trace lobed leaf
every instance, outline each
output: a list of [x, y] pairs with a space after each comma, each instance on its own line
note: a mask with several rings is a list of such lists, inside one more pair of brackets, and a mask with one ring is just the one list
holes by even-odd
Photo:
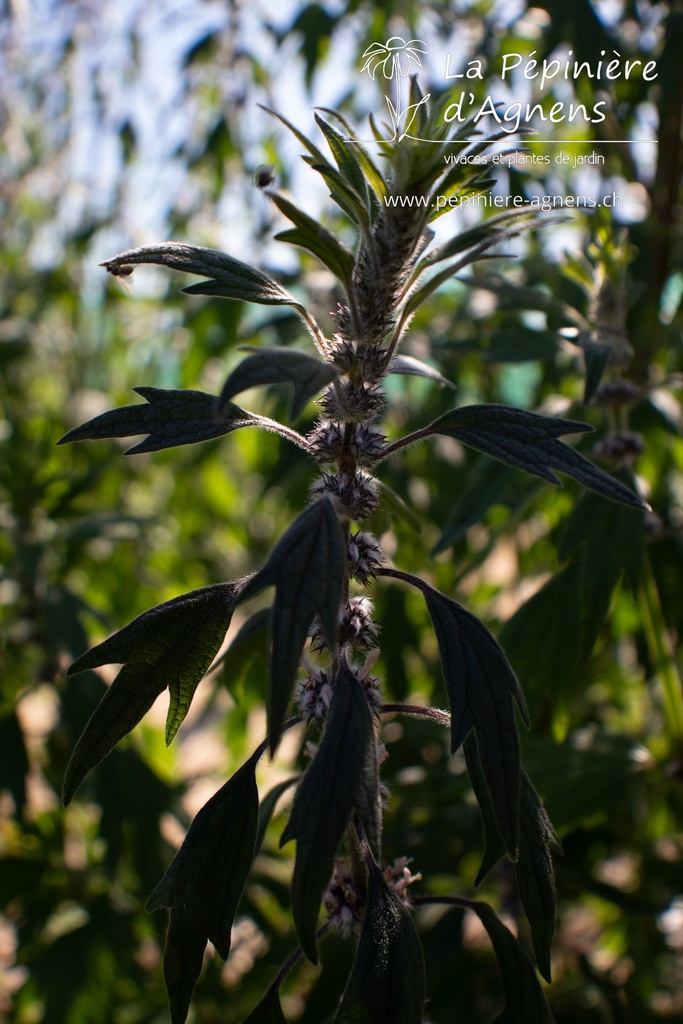
[[587, 423], [546, 416], [520, 409], [496, 404], [467, 406], [445, 413], [426, 428], [425, 433], [435, 433], [453, 437], [470, 447], [553, 483], [560, 484], [553, 470], [564, 472], [589, 488], [615, 501], [640, 508], [649, 507], [632, 491], [618, 480], [605, 473], [579, 452], [557, 439], [560, 435], [585, 432], [593, 430]]
[[242, 427], [259, 425], [260, 417], [228, 403], [218, 416], [215, 396], [194, 390], [170, 390], [151, 387], [135, 387], [134, 391], [142, 396], [148, 404], [133, 404], [110, 410], [67, 432], [57, 443], [61, 444], [82, 440], [148, 435], [146, 439], [126, 451], [126, 455], [163, 450], [170, 447], [200, 442], [222, 436]]
[[322, 497], [302, 512], [277, 543], [264, 567], [247, 583], [239, 596], [242, 601], [272, 584], [276, 590], [271, 620], [270, 684], [268, 706], [270, 750], [275, 750], [291, 696], [300, 658], [313, 618], [318, 615], [331, 651], [337, 650], [338, 616], [345, 576], [346, 548], [342, 529], [330, 498]]
[[547, 679], [553, 678], [555, 696], [569, 692], [575, 684], [580, 669], [590, 656], [608, 613], [613, 592], [624, 574], [636, 590], [645, 551], [645, 529], [643, 512], [639, 509], [615, 503], [606, 503], [593, 493], [585, 493], [577, 503], [568, 520], [559, 548], [560, 558], [572, 560], [515, 612], [502, 628], [501, 639], [515, 668], [525, 680], [533, 704], [539, 702], [547, 691]]
[[68, 804], [87, 773], [100, 762], [140, 720], [164, 689], [169, 688], [171, 696], [167, 725], [166, 740], [169, 744], [186, 714], [197, 685], [209, 667], [227, 632], [240, 589], [240, 584], [220, 584], [196, 590], [155, 607], [76, 660], [66, 672], [70, 675], [110, 663], [122, 663], [123, 667], [93, 713], [75, 747], [66, 770], [63, 786], [63, 804]]
[[355, 131], [346, 119], [338, 112], [321, 106], [322, 111], [335, 117], [342, 125], [347, 133], [347, 138], [343, 140], [347, 147], [353, 147], [353, 153], [361, 167], [365, 178], [378, 200], [387, 194], [387, 184], [379, 169], [365, 148], [357, 138]]
[[299, 940], [304, 953], [313, 963], [317, 963], [316, 932], [323, 893], [333, 873], [334, 859], [355, 805], [366, 768], [368, 753], [374, 733], [371, 713], [363, 688], [347, 665], [342, 664], [334, 682], [333, 695], [322, 740], [297, 792], [290, 818], [281, 838], [281, 846], [292, 839], [297, 841], [295, 866], [292, 884], [292, 910]]
[[492, 797], [498, 827], [511, 858], [516, 859], [519, 839], [520, 751], [513, 705], [515, 701], [524, 721], [528, 725], [528, 712], [518, 681], [499, 644], [480, 621], [454, 601], [412, 575], [391, 569], [377, 569], [377, 576], [389, 576], [404, 580], [422, 590], [436, 634], [451, 712], [451, 752], [455, 752], [474, 730], [485, 778]]
[[222, 389], [219, 401], [219, 409], [230, 405], [230, 399], [240, 392], [252, 387], [270, 384], [286, 384], [292, 386], [292, 398], [290, 408], [290, 417], [295, 418], [300, 415], [308, 400], [339, 375], [339, 370], [334, 364], [322, 361], [317, 357], [291, 349], [281, 348], [260, 348], [251, 350], [253, 354], [244, 359], [228, 377]]
[[270, 305], [289, 305], [301, 310], [301, 304], [276, 281], [261, 271], [217, 250], [172, 241], [129, 250], [101, 264], [110, 272], [114, 272], [123, 265], [153, 264], [167, 266], [178, 271], [205, 276], [210, 279], [182, 289], [184, 293], [216, 296]]
[[380, 868], [371, 859], [368, 865], [368, 890], [363, 927], [352, 969], [334, 1024], [422, 1024], [425, 999], [425, 972], [423, 954], [418, 934], [409, 912], [385, 878]]
[[204, 806], [196, 816], [181, 847], [161, 880], [148, 899], [147, 908], [150, 912], [167, 906], [172, 910], [164, 962], [164, 968], [173, 1024], [184, 1024], [193, 988], [200, 973], [206, 940], [212, 941], [223, 960], [230, 951], [231, 931], [238, 904], [253, 862], [258, 824], [258, 795], [255, 773], [258, 758], [253, 755]]
[[[521, 777], [520, 824], [520, 847], [515, 869], [520, 898], [531, 929], [532, 940], [540, 972], [547, 981], [551, 981], [551, 954], [556, 925], [557, 898], [551, 854], [551, 850], [562, 851], [561, 843], [527, 773], [522, 769]], [[464, 748], [469, 775], [481, 812], [485, 836], [485, 852], [475, 883], [479, 884], [505, 852], [505, 845], [498, 830], [492, 801], [482, 769], [474, 737], [469, 737]]]

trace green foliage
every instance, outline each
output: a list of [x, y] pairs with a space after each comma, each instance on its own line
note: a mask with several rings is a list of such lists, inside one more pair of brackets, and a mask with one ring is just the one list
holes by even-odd
[[[205, 275], [188, 300], [161, 294], [99, 299], [87, 267], [112, 237], [107, 216], [87, 211], [53, 271], [29, 262], [74, 221], [38, 198], [54, 179], [48, 87], [35, 93], [44, 126], [11, 138], [2, 200], [6, 239], [1, 276], [0, 653], [3, 661], [0, 828], [2, 933], [20, 947], [0, 1008], [14, 1024], [111, 1024], [168, 1019], [159, 958], [165, 915], [142, 910], [151, 889], [172, 904], [164, 964], [175, 1022], [191, 1013], [198, 1023], [411, 1019], [581, 1022], [679, 1020], [680, 765], [683, 740], [679, 638], [683, 633], [680, 528], [680, 276], [671, 226], [680, 196], [680, 18], [633, 7], [608, 27], [590, 6], [542, 5], [533, 14], [539, 54], [570, 43], [581, 60], [637, 42], [657, 58], [662, 87], [615, 81], [621, 133], [637, 132], [656, 109], [660, 124], [658, 155], [632, 163], [630, 146], [605, 147], [610, 181], [630, 181], [651, 211], [621, 229], [602, 212], [573, 222], [582, 236], [574, 255], [556, 256], [561, 224], [536, 233], [539, 219], [515, 212], [450, 229], [449, 209], [389, 210], [392, 195], [472, 196], [492, 189], [491, 166], [446, 164], [442, 157], [469, 125], [428, 146], [411, 137], [444, 129], [414, 79], [406, 111], [393, 106], [395, 138], [359, 146], [353, 99], [317, 118], [327, 152], [294, 131], [340, 211], [303, 209], [269, 182], [253, 200], [257, 248], [271, 231], [266, 201], [293, 226], [275, 236], [301, 249], [299, 271], [279, 271], [264, 246], [265, 272], [212, 249], [175, 243], [129, 250], [106, 264], [125, 283], [139, 262]], [[226, 104], [216, 81], [197, 90], [193, 138], [168, 158], [189, 169], [202, 206], [182, 200], [158, 235], [216, 242], [215, 214], [252, 174], [240, 174], [242, 102]], [[371, 33], [385, 37], [385, 17], [354, 1], [332, 16], [313, 5], [293, 17], [311, 82], [349, 14], [367, 13]], [[491, 61], [528, 45], [528, 24], [502, 25], [481, 8], [477, 46]], [[277, 846], [284, 828], [316, 832], [301, 800], [315, 774], [324, 859]], [[295, 949], [288, 872], [308, 859], [317, 879], [303, 895], [295, 926], [323, 967], [317, 974]], [[188, 57], [186, 82], [206, 82], [225, 56], [212, 32]], [[549, 170], [498, 172], [522, 197], [558, 188]], [[259, 773], [260, 807], [251, 750], [265, 751], [263, 704], [272, 748], [284, 725], [306, 718]], [[240, 380], [263, 385], [251, 414], [228, 402]], [[354, 729], [337, 728], [345, 679], [357, 698]], [[166, 751], [156, 708], [140, 718], [166, 685], [171, 696]], [[531, 729], [516, 737], [516, 674], [529, 702]], [[483, 265], [514, 239], [515, 266], [489, 276]], [[297, 194], [297, 182], [268, 138], [262, 156]], [[144, 140], [132, 122], [121, 134], [127, 160], [138, 160]], [[106, 439], [146, 435], [123, 465]], [[66, 811], [55, 797], [65, 777], [70, 791], [97, 764]], [[53, 446], [60, 436], [103, 439], [96, 449]], [[196, 768], [192, 751], [209, 753], [219, 740], [220, 766]], [[420, 588], [374, 587], [373, 577], [393, 573]], [[176, 835], [211, 791], [224, 784], [191, 824], [184, 845]], [[269, 80], [246, 42], [241, 56], [262, 84]], [[370, 530], [405, 571], [384, 569]], [[417, 5], [403, 6], [412, 36], [424, 31]], [[120, 404], [143, 373], [142, 405]], [[557, 439], [588, 424], [578, 451]], [[453, 717], [441, 712], [440, 655]], [[122, 659], [120, 674], [100, 670], [102, 654]], [[208, 939], [229, 957], [226, 967], [204, 952]], [[430, 11], [448, 33], [460, 14]], [[561, 492], [546, 486], [558, 471], [572, 478]], [[318, 393], [325, 425], [309, 420]], [[299, 783], [287, 826], [281, 809]], [[308, 736], [320, 743], [312, 761], [303, 751]], [[448, 729], [464, 750], [449, 758]], [[564, 84], [588, 103], [583, 81]], [[295, 690], [300, 715], [285, 722]], [[484, 137], [466, 152], [486, 158]], [[472, 928], [478, 916], [494, 950]], [[274, 606], [258, 607], [273, 584]], [[264, 27], [279, 44], [287, 31]], [[323, 468], [311, 491], [312, 463]]]

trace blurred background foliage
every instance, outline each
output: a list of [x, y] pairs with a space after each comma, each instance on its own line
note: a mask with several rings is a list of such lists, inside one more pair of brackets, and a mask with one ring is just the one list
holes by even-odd
[[[395, 34], [429, 40], [431, 58], [420, 84], [436, 87], [446, 51], [457, 61], [533, 48], [541, 58], [565, 43], [584, 61], [604, 50], [656, 58], [657, 83], [615, 82], [616, 117], [589, 129], [596, 138], [658, 139], [653, 143], [598, 147], [606, 166], [558, 172], [552, 165], [499, 172], [498, 193], [619, 192], [629, 200], [613, 217], [573, 215], [515, 242], [516, 264], [501, 261], [440, 292], [415, 320], [408, 351], [429, 359], [459, 386], [457, 401], [499, 401], [586, 418], [597, 430], [581, 448], [637, 485], [654, 507], [647, 519], [567, 485], [559, 492], [446, 442], [407, 450], [381, 473], [408, 505], [400, 514], [382, 512], [374, 525], [392, 558], [467, 604], [500, 634], [528, 696], [534, 727], [523, 738], [525, 764], [565, 845], [557, 869], [560, 911], [550, 999], [558, 1024], [683, 1021], [683, 717], [679, 671], [683, 613], [683, 419], [679, 402], [682, 321], [681, 148], [683, 9], [682, 3], [494, 0], [282, 3], [205, 0], [4, 0], [0, 24], [1, 209], [0, 310], [0, 1018], [20, 1024], [161, 1024], [168, 1019], [159, 963], [166, 915], [147, 916], [143, 906], [197, 809], [263, 736], [264, 636], [256, 633], [205, 680], [174, 747], [164, 749], [160, 706], [89, 778], [78, 801], [63, 812], [57, 796], [69, 752], [109, 678], [103, 671], [63, 679], [70, 660], [151, 606], [196, 587], [237, 577], [260, 562], [305, 501], [311, 472], [303, 456], [273, 436], [242, 430], [227, 440], [124, 460], [115, 441], [55, 448], [64, 431], [107, 408], [130, 402], [134, 384], [218, 390], [242, 343], [287, 345], [297, 340], [298, 322], [289, 314], [177, 295], [180, 281], [143, 267], [130, 298], [97, 265], [128, 246], [175, 238], [214, 246], [273, 270], [290, 288], [307, 293], [323, 323], [336, 304], [329, 277], [312, 260], [270, 240], [283, 225], [251, 183], [258, 164], [274, 164], [279, 182], [318, 215], [325, 201], [293, 142], [255, 104], [271, 104], [310, 134], [313, 104], [337, 106], [357, 124], [383, 104], [380, 89], [358, 71], [364, 47]], [[425, 721], [386, 720], [390, 793], [386, 857], [410, 855], [425, 892], [471, 895], [482, 850], [482, 831], [460, 755], [449, 761], [445, 734]], [[294, 944], [288, 905], [289, 862], [277, 852], [280, 812], [247, 885], [227, 965], [210, 956], [190, 1014], [195, 1024], [241, 1022]], [[469, 914], [424, 907], [416, 914], [427, 956], [430, 1021], [490, 1021], [501, 1008], [496, 960]], [[381, 668], [389, 699], [444, 703], [436, 646], [420, 597], [385, 585], [375, 593], [382, 630]], [[314, 1024], [331, 1019], [351, 960], [349, 944], [330, 936], [323, 947], [324, 986], [318, 968], [302, 965], [284, 986], [287, 1016]], [[392, 378], [390, 433], [421, 425], [451, 406], [453, 393], [420, 379]], [[510, 865], [500, 864], [481, 889], [510, 925], [524, 931]], [[263, 793], [291, 774], [300, 756], [298, 736], [260, 773]], [[284, 416], [285, 397], [274, 391], [244, 396], [246, 407]], [[606, 338], [613, 353], [603, 379], [614, 390], [586, 402], [604, 368]]]

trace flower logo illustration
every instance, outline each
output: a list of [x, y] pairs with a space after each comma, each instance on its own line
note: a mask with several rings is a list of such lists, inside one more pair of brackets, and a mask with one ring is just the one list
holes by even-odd
[[394, 132], [394, 139], [400, 140], [406, 137], [417, 113], [419, 107], [426, 103], [429, 98], [429, 93], [416, 103], [401, 108], [401, 81], [410, 74], [413, 64], [422, 69], [420, 55], [429, 52], [426, 43], [418, 39], [412, 39], [407, 42], [400, 36], [392, 36], [384, 44], [372, 43], [363, 54], [364, 63], [360, 72], [367, 71], [373, 80], [380, 68], [385, 79], [389, 81], [395, 80], [396, 84], [395, 104], [387, 95], [386, 100], [391, 116]]
[[393, 36], [385, 44], [373, 43], [362, 55], [366, 60], [360, 72], [368, 71], [374, 81], [376, 71], [381, 67], [385, 78], [391, 80], [397, 76], [404, 77], [410, 73], [411, 65], [414, 61], [420, 69], [422, 65], [419, 55], [429, 52], [427, 46], [423, 41], [415, 39], [406, 42], [402, 37]]

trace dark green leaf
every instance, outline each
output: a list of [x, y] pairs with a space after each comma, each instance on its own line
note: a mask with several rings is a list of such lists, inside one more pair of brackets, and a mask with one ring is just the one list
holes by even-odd
[[77, 659], [68, 670], [69, 675], [106, 664], [119, 663], [124, 665], [91, 717], [73, 752], [66, 771], [63, 789], [63, 804], [68, 804], [83, 779], [141, 719], [164, 689], [169, 688], [171, 697], [167, 722], [166, 740], [169, 744], [186, 714], [197, 685], [210, 665], [227, 632], [239, 591], [237, 584], [220, 584], [194, 591], [153, 608], [105, 641]]
[[375, 481], [378, 486], [383, 507], [393, 516], [403, 521], [417, 532], [421, 532], [422, 524], [420, 519], [397, 493], [383, 481], [376, 479]]
[[424, 269], [467, 250], [490, 238], [497, 242], [499, 233], [500, 225], [513, 220], [527, 220], [535, 216], [527, 209], [508, 210], [501, 214], [484, 220], [470, 228], [461, 232], [445, 243], [426, 254], [420, 261], [418, 265], [418, 269]]
[[575, 687], [579, 670], [581, 649], [580, 637], [582, 566], [577, 561], [556, 574], [539, 590], [517, 610], [501, 629], [500, 639], [515, 670], [524, 680], [527, 693], [531, 695], [531, 711], [536, 711], [541, 700], [554, 700], [556, 696]]
[[330, 191], [330, 196], [337, 204], [350, 218], [352, 222], [363, 228], [368, 226], [368, 214], [363, 201], [338, 170], [326, 161], [322, 164], [312, 159], [306, 161], [322, 176]]
[[543, 794], [548, 812], [556, 826], [563, 831], [589, 829], [606, 820], [611, 821], [615, 814], [632, 815], [634, 807], [644, 797], [637, 784], [639, 776], [652, 765], [651, 755], [631, 738], [607, 733], [596, 728], [589, 727], [571, 733], [561, 745], [541, 736], [525, 736], [524, 757], [532, 777], [543, 780]]
[[581, 629], [581, 658], [585, 661], [590, 655], [598, 635], [608, 613], [612, 594], [623, 573], [627, 576], [633, 590], [637, 590], [640, 573], [645, 553], [645, 528], [643, 511], [616, 504], [603, 502], [593, 494], [587, 493], [577, 502], [568, 520], [558, 552], [563, 560], [577, 553], [582, 562], [580, 605]]
[[557, 898], [552, 861], [551, 849], [562, 852], [562, 846], [545, 809], [528, 775], [523, 770], [520, 810], [520, 852], [515, 868], [520, 898], [530, 925], [533, 944], [540, 972], [547, 981], [551, 981], [551, 954], [556, 925]]
[[351, 974], [333, 1024], [422, 1024], [425, 998], [425, 972], [421, 944], [410, 914], [393, 889], [387, 882], [380, 868], [372, 860], [368, 865], [368, 894], [363, 927]]
[[475, 735], [471, 733], [465, 741], [463, 746], [469, 778], [480, 810], [484, 832], [485, 847], [482, 862], [475, 880], [475, 885], [479, 885], [484, 879], [493, 866], [498, 862], [505, 853], [505, 844], [501, 837], [493, 804], [482, 768]]
[[182, 289], [188, 294], [212, 295], [270, 305], [288, 305], [301, 309], [301, 304], [277, 282], [264, 273], [220, 251], [178, 242], [169, 242], [129, 250], [102, 264], [111, 272], [116, 272], [121, 266], [147, 264], [163, 265], [179, 271], [204, 276], [211, 279]]
[[554, 1024], [554, 1019], [540, 985], [532, 964], [522, 946], [487, 904], [478, 902], [468, 904], [479, 918], [491, 940], [501, 971], [506, 1001], [505, 1011], [496, 1020], [496, 1024]]
[[373, 853], [378, 859], [381, 855], [382, 841], [382, 803], [376, 737], [373, 729], [371, 734], [366, 753], [365, 761], [355, 800], [355, 807], [363, 825], [366, 837]]
[[268, 191], [269, 197], [281, 211], [286, 216], [296, 225], [296, 229], [289, 229], [276, 235], [277, 239], [298, 245], [313, 253], [340, 281], [348, 289], [350, 284], [354, 261], [353, 254], [337, 237], [308, 215], [296, 207], [293, 203], [280, 193], [273, 191]]
[[314, 616], [319, 616], [330, 650], [337, 649], [338, 619], [346, 562], [346, 547], [342, 530], [334, 506], [329, 498], [324, 497], [316, 501], [301, 513], [275, 546], [265, 566], [248, 582], [241, 595], [241, 601], [273, 584], [276, 590], [271, 623], [271, 660], [268, 710], [271, 751], [275, 749], [290, 700], [300, 658]]
[[295, 350], [283, 348], [263, 348], [253, 350], [253, 354], [244, 359], [228, 377], [222, 389], [219, 402], [220, 408], [230, 404], [230, 399], [240, 392], [252, 387], [270, 384], [290, 384], [293, 390], [290, 411], [291, 418], [296, 418], [303, 410], [308, 400], [338, 376], [339, 371], [337, 367], [318, 358]]
[[201, 972], [206, 944], [206, 927], [202, 909], [195, 904], [171, 913], [163, 961], [164, 977], [168, 993], [171, 1024], [184, 1024], [189, 1008], [192, 994], [197, 980]]
[[353, 809], [366, 766], [371, 739], [374, 735], [371, 712], [363, 688], [351, 670], [343, 663], [334, 682], [333, 695], [322, 740], [297, 792], [291, 815], [280, 844], [297, 839], [296, 857], [292, 886], [292, 908], [298, 936], [305, 955], [313, 962], [317, 963], [316, 932], [323, 893], [331, 878], [336, 854]]
[[520, 761], [519, 744], [513, 709], [513, 697], [523, 718], [527, 721], [526, 705], [518, 682], [500, 646], [481, 622], [455, 602], [430, 588], [425, 597], [437, 638], [452, 717], [451, 750], [455, 752], [470, 732], [474, 729], [487, 783], [492, 794], [499, 828], [512, 858], [517, 856]]
[[426, 431], [453, 437], [467, 445], [555, 484], [560, 483], [552, 470], [558, 470], [573, 477], [585, 486], [609, 498], [635, 507], [646, 508], [646, 504], [633, 492], [619, 481], [605, 473], [574, 449], [557, 439], [560, 435], [590, 431], [592, 427], [582, 422], [549, 417], [513, 407], [492, 404], [466, 406], [449, 412], [435, 420]]
[[178, 920], [183, 920], [187, 912], [189, 923], [204, 929], [204, 942], [212, 941], [221, 957], [226, 960], [230, 947], [231, 929], [239, 901], [253, 862], [258, 822], [258, 795], [255, 774], [257, 760], [252, 756], [204, 806], [194, 819], [183, 844], [161, 880], [148, 899], [147, 908], [149, 912], [166, 907], [171, 908]]
[[493, 505], [502, 505], [511, 510], [520, 509], [533, 498], [541, 485], [518, 473], [514, 468], [485, 457], [479, 457], [468, 472], [447, 518], [441, 538], [431, 553], [433, 557], [462, 538], [470, 527], [480, 522]]
[[493, 800], [499, 830], [512, 859], [516, 859], [519, 833], [520, 765], [519, 741], [515, 720], [513, 702], [517, 705], [524, 721], [528, 725], [528, 713], [518, 681], [500, 646], [482, 623], [458, 604], [414, 576], [392, 569], [379, 569], [376, 574], [404, 580], [422, 591], [435, 629], [451, 712], [451, 749], [454, 753], [474, 729], [484, 774]]
[[613, 351], [609, 345], [597, 344], [588, 341], [582, 346], [584, 351], [585, 371], [584, 404], [588, 404], [599, 387]]
[[410, 356], [400, 354], [393, 357], [389, 366], [389, 372], [395, 374], [414, 376], [418, 376], [429, 379], [453, 389], [457, 386], [446, 378], [435, 369], [422, 361]]
[[337, 111], [322, 107], [322, 111], [334, 117], [343, 127], [347, 134], [346, 138], [342, 138], [346, 147], [353, 147], [353, 154], [362, 169], [365, 178], [379, 201], [387, 192], [387, 185], [379, 169], [372, 159], [367, 151], [357, 138], [355, 131], [348, 121]]
[[[522, 768], [520, 811], [520, 847], [515, 869], [520, 898], [531, 928], [532, 939], [540, 972], [549, 982], [551, 974], [550, 958], [556, 922], [556, 893], [551, 853], [551, 849], [561, 852], [561, 844], [546, 812], [527, 773]], [[481, 812], [485, 835], [485, 854], [475, 882], [477, 886], [505, 852], [505, 845], [498, 830], [493, 804], [482, 770], [474, 737], [469, 737], [464, 747], [468, 770]]]
[[218, 413], [216, 396], [193, 390], [169, 390], [150, 387], [135, 387], [134, 390], [150, 404], [133, 404], [108, 411], [69, 431], [59, 440], [58, 444], [81, 440], [133, 436], [143, 434], [149, 435], [147, 439], [128, 449], [125, 454], [157, 451], [171, 447], [199, 442], [222, 436], [242, 427], [258, 425], [260, 418], [230, 403]]
[[350, 187], [361, 197], [365, 197], [367, 193], [368, 183], [357, 157], [355, 146], [344, 138], [332, 125], [315, 112], [314, 116], [316, 123], [325, 137], [341, 174]]
[[499, 310], [541, 311], [558, 318], [565, 323], [576, 324], [583, 321], [576, 310], [552, 294], [535, 287], [512, 284], [501, 277], [489, 276], [483, 277], [460, 278], [460, 283], [489, 291], [496, 295]]
[[243, 1022], [243, 1024], [288, 1024], [282, 1011], [279, 996], [279, 983], [275, 982], [268, 990], [263, 998], [257, 1005]]
[[13, 798], [18, 819], [23, 821], [23, 813], [26, 800], [26, 779], [29, 769], [29, 764], [22, 731], [15, 713], [11, 713], [0, 718], [0, 749], [2, 753], [0, 760], [0, 791], [7, 790]]
[[263, 842], [267, 829], [280, 797], [298, 781], [300, 777], [297, 775], [283, 781], [275, 786], [264, 796], [259, 805], [258, 828], [256, 843], [256, 850], [259, 850]]
[[512, 323], [504, 322], [499, 326], [495, 323], [483, 333], [480, 329], [468, 336], [452, 340], [447, 337], [443, 340], [435, 338], [432, 344], [432, 351], [439, 356], [445, 351], [457, 357], [464, 357], [471, 353], [476, 353], [479, 358], [490, 364], [542, 361], [548, 362], [556, 358], [558, 343], [557, 331], [549, 330], [537, 330], [517, 321]]
[[261, 635], [270, 620], [271, 609], [267, 607], [254, 612], [242, 625], [224, 653], [216, 662], [216, 666], [221, 665], [224, 682], [229, 689], [232, 678], [239, 675], [255, 654], [259, 654], [265, 647], [265, 638]]

